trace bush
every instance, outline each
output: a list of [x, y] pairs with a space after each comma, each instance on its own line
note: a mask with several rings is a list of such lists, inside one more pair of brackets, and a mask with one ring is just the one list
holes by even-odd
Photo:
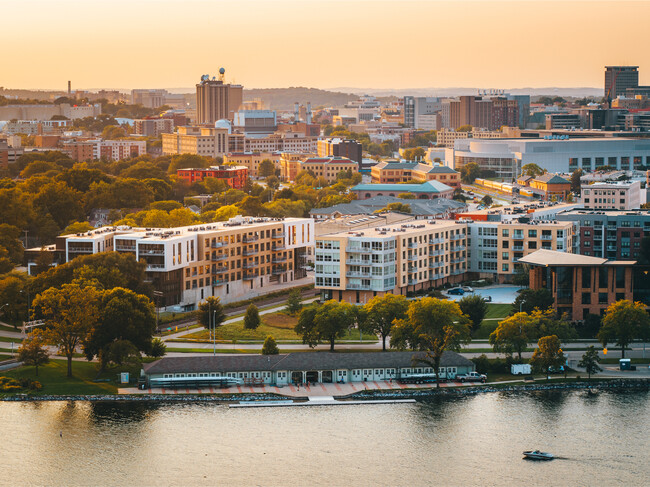
[[163, 357], [166, 353], [166, 346], [164, 342], [159, 338], [154, 338], [151, 345], [151, 349], [148, 355], [151, 357], [158, 358]]
[[265, 355], [274, 355], [279, 354], [279, 350], [277, 346], [276, 342], [273, 337], [270, 335], [265, 339], [265, 341], [262, 348], [262, 354]]
[[248, 308], [244, 317], [244, 329], [255, 329], [259, 326], [261, 322], [258, 309], [254, 304], [250, 304]]

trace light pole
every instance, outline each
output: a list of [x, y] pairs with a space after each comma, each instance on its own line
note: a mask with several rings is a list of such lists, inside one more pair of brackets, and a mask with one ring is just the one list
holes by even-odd
[[216, 356], [216, 310], [217, 312], [216, 308], [213, 312], [213, 326], [214, 328], [212, 338], [213, 336], [213, 356]]

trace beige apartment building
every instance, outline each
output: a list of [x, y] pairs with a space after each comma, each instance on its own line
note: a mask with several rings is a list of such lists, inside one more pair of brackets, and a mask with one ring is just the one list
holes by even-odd
[[[239, 216], [226, 221], [174, 228], [150, 229], [123, 227], [107, 227], [84, 233], [58, 237], [55, 244], [46, 249], [52, 253], [55, 264], [67, 262], [79, 256], [108, 251], [127, 252], [135, 254], [136, 259], [146, 263], [146, 274], [156, 290], [162, 293], [158, 306], [187, 311], [193, 309], [209, 296], [218, 296], [223, 303], [238, 301], [273, 292], [283, 288], [309, 284], [314, 280], [307, 277], [306, 265], [314, 244], [314, 224], [311, 218], [256, 218]], [[35, 260], [41, 251], [40, 247], [26, 250], [28, 269], [32, 270]]]
[[343, 157], [310, 157], [299, 163], [298, 172], [305, 171], [309, 171], [313, 173], [316, 178], [322, 177], [330, 184], [336, 182], [338, 174], [342, 171], [351, 171], [354, 173], [358, 172], [358, 164], [355, 162]]
[[223, 156], [229, 152], [229, 129], [224, 127], [217, 128], [192, 126], [182, 126], [177, 128], [177, 132], [169, 134], [162, 134], [162, 147], [163, 155], [188, 154], [194, 154], [207, 157], [214, 157]]
[[317, 236], [315, 253], [316, 271], [316, 288], [320, 290], [322, 299], [333, 299], [362, 304], [367, 303], [375, 296], [389, 294], [404, 294], [441, 285], [448, 282], [459, 282], [467, 271], [467, 224], [463, 222], [432, 220], [425, 223], [415, 221], [353, 231], [341, 231]]
[[223, 156], [224, 164], [244, 166], [248, 168], [248, 173], [249, 177], [256, 178], [260, 177], [259, 174], [259, 166], [263, 160], [270, 160], [275, 164], [276, 169], [280, 168], [281, 160], [281, 153], [277, 152], [231, 152]]
[[302, 161], [316, 155], [315, 153], [293, 152], [282, 152], [279, 162], [279, 166], [281, 173], [281, 178], [285, 181], [295, 181], [297, 174], [301, 171], [300, 165]]

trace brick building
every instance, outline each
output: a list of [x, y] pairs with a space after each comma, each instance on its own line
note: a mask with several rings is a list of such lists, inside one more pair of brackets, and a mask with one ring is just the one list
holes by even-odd
[[214, 178], [222, 180], [228, 184], [232, 189], [243, 189], [248, 178], [248, 168], [244, 166], [220, 165], [222, 166], [212, 166], [208, 168], [186, 168], [177, 170], [177, 176], [181, 179], [189, 183], [198, 182], [202, 181], [206, 178]]

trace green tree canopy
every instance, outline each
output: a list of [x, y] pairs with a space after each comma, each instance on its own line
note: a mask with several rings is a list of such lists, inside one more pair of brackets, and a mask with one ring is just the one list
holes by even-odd
[[522, 175], [526, 176], [530, 176], [534, 178], [538, 176], [542, 175], [547, 172], [546, 171], [536, 164], [532, 163], [528, 163], [522, 167]]
[[287, 305], [285, 309], [286, 312], [291, 315], [297, 315], [302, 308], [301, 297], [301, 292], [297, 289], [292, 289], [289, 294], [287, 298]]
[[608, 307], [602, 320], [602, 326], [597, 336], [599, 341], [606, 347], [608, 343], [614, 342], [621, 347], [621, 357], [625, 358], [625, 348], [633, 341], [639, 339], [647, 340], [650, 336], [650, 317], [647, 312], [643, 303], [626, 300], [619, 300], [612, 304]]
[[470, 319], [473, 332], [478, 330], [488, 310], [488, 305], [483, 297], [477, 294], [471, 294], [460, 299], [458, 303], [461, 310]]
[[512, 313], [522, 312], [531, 313], [535, 308], [539, 308], [541, 310], [545, 310], [553, 306], [554, 302], [552, 293], [548, 289], [542, 288], [540, 289], [524, 289], [520, 291], [512, 306]]
[[38, 376], [38, 367], [47, 364], [49, 361], [49, 355], [47, 350], [45, 347], [45, 341], [43, 338], [41, 333], [31, 333], [18, 349], [17, 354], [18, 360], [27, 366], [35, 366], [35, 375]]
[[462, 182], [468, 184], [472, 184], [476, 178], [479, 178], [481, 171], [480, 166], [474, 162], [470, 162], [461, 167], [460, 172]]
[[304, 308], [301, 313], [297, 324], [295, 328], [296, 333], [302, 336], [303, 342], [313, 348], [322, 341], [327, 341], [330, 345], [330, 351], [334, 351], [335, 340], [344, 336], [347, 330], [355, 325], [357, 321], [358, 313], [354, 305], [344, 302], [339, 302], [335, 300], [330, 300], [320, 305], [313, 304]]
[[197, 314], [198, 322], [206, 328], [213, 326], [220, 326], [226, 318], [225, 311], [219, 297], [208, 296], [204, 302], [199, 303]]
[[523, 311], [499, 322], [497, 328], [489, 335], [489, 341], [496, 353], [503, 353], [510, 356], [516, 352], [520, 362], [522, 358], [522, 353], [530, 342], [535, 338], [536, 332], [533, 321], [529, 315]]
[[583, 367], [588, 374], [589, 381], [592, 375], [602, 371], [602, 369], [599, 365], [600, 359], [597, 351], [593, 345], [590, 345], [587, 349], [578, 363], [578, 367]]
[[383, 296], [376, 296], [372, 299], [364, 306], [365, 312], [365, 318], [362, 327], [366, 330], [381, 337], [383, 350], [386, 351], [386, 343], [387, 337], [391, 334], [391, 330], [395, 322], [406, 318], [406, 314], [409, 307], [409, 303], [403, 295], [386, 294]]
[[274, 176], [276, 171], [275, 164], [269, 159], [264, 159], [260, 164], [258, 168], [258, 175], [263, 178], [268, 178], [266, 177]]
[[538, 347], [535, 351], [530, 361], [534, 369], [540, 372], [548, 373], [551, 368], [558, 368], [564, 365], [566, 361], [566, 359], [560, 347], [560, 341], [556, 335], [541, 337], [538, 342]]
[[247, 309], [244, 318], [244, 329], [257, 329], [261, 323], [261, 321], [258, 309], [254, 304], [250, 304]]
[[262, 355], [275, 355], [279, 354], [279, 350], [275, 340], [271, 335], [268, 335], [265, 340], [262, 349]]

